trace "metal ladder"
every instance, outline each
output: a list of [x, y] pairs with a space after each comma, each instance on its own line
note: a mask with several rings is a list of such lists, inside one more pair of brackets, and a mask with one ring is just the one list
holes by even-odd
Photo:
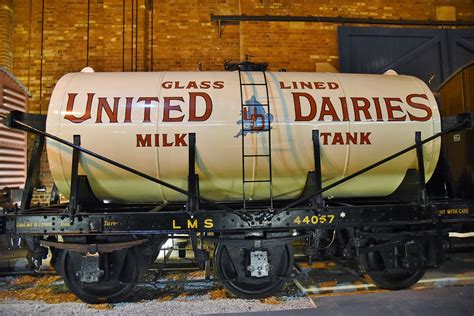
[[[273, 190], [272, 177], [271, 136], [271, 117], [270, 104], [267, 80], [265, 71], [262, 71], [264, 82], [256, 83], [251, 79], [252, 82], [243, 82], [242, 77], [242, 73], [249, 73], [250, 71], [242, 71], [239, 67], [239, 78], [241, 102], [241, 116], [242, 150], [242, 172], [243, 204], [243, 209], [247, 208], [247, 202], [246, 185], [253, 183], [268, 183], [269, 189], [269, 193], [270, 209], [273, 210]], [[268, 179], [254, 179], [246, 180], [246, 158], [260, 159], [266, 159], [268, 163]], [[254, 153], [249, 154], [245, 152], [246, 145], [245, 147], [246, 134], [250, 135], [255, 132], [267, 134], [268, 152], [259, 154], [257, 149]], [[252, 103], [245, 103], [244, 96], [244, 89], [249, 86], [251, 87], [264, 86], [265, 88], [265, 93], [264, 97], [265, 103]], [[256, 107], [261, 105], [265, 111], [263, 114], [257, 114]], [[260, 71], [251, 71], [258, 74]], [[257, 125], [261, 120], [261, 126]], [[249, 123], [250, 123], [250, 127], [245, 125]]]

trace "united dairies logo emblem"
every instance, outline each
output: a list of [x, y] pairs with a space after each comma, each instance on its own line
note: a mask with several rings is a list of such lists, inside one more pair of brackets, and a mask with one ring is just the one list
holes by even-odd
[[252, 96], [249, 100], [245, 101], [241, 115], [242, 115], [242, 119], [238, 120], [236, 123], [241, 126], [243, 125], [243, 130], [242, 127], [238, 134], [233, 137], [237, 138], [241, 136], [245, 137], [248, 133], [256, 133], [269, 130], [273, 121], [273, 114], [266, 112], [265, 107], [257, 100], [255, 96]]

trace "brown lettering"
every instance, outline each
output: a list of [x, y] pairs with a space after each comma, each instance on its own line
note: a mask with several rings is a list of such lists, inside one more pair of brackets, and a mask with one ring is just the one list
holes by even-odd
[[339, 85], [337, 83], [333, 82], [328, 82], [328, 85], [329, 89], [338, 89], [339, 87]]
[[179, 111], [181, 114], [182, 112], [180, 105], [171, 105], [170, 102], [173, 101], [179, 101], [184, 102], [184, 99], [181, 97], [164, 97], [164, 105], [163, 122], [182, 122], [185, 115], [184, 114], [178, 117], [170, 117], [170, 112], [173, 111]]
[[[212, 100], [208, 94], [203, 92], [190, 92], [189, 95], [190, 99], [189, 108], [189, 121], [204, 121], [208, 120], [212, 113], [213, 105]], [[196, 106], [197, 102], [196, 101], [197, 97], [200, 97], [204, 99], [205, 103], [205, 109], [204, 113], [200, 116], [199, 117], [196, 113]]]
[[[316, 104], [314, 99], [310, 94], [306, 93], [293, 92], [292, 95], [293, 95], [293, 99], [295, 110], [295, 121], [310, 121], [314, 119], [316, 115]], [[301, 103], [300, 98], [303, 97], [307, 99], [309, 103], [310, 107], [310, 111], [308, 115], [304, 116], [303, 115], [301, 109]]]
[[180, 86], [180, 81], [176, 81], [174, 87], [176, 89], [184, 89], [185, 87], [181, 85]]
[[324, 89], [326, 88], [323, 82], [314, 82], [314, 88], [317, 89]]
[[312, 86], [311, 82], [300, 82], [301, 89], [307, 89], [305, 88], [311, 89], [312, 87]]
[[222, 81], [215, 81], [213, 84], [213, 88], [216, 89], [223, 89], [224, 87], [224, 82]]
[[346, 144], [352, 143], [353, 144], [357, 144], [357, 134], [359, 133], [355, 132], [355, 133], [346, 132]]
[[180, 146], [187, 146], [187, 145], [184, 139], [185, 138], [187, 134], [175, 134], [175, 146], [179, 147]]
[[[370, 120], [371, 116], [369, 110], [370, 106], [370, 102], [367, 98], [361, 97], [351, 97], [352, 103], [353, 103], [354, 115], [354, 120], [357, 121], [361, 121], [361, 117], [360, 113], [361, 111], [364, 115], [366, 120]], [[359, 101], [360, 102], [364, 103], [361, 105], [359, 105]]]
[[120, 99], [120, 97], [114, 97], [114, 101], [113, 110], [111, 109], [106, 97], [99, 97], [98, 100], [97, 116], [96, 123], [102, 123], [102, 113], [104, 109], [105, 111], [107, 116], [108, 116], [110, 123], [116, 123], [118, 122], [117, 118], [118, 116], [118, 107]]
[[322, 100], [321, 109], [319, 119], [319, 121], [324, 121], [324, 116], [328, 115], [332, 117], [332, 121], [340, 121], [340, 120], [334, 107], [329, 97], [323, 97]]
[[290, 86], [286, 86], [284, 82], [282, 81], [279, 82], [280, 86], [280, 89], [289, 89], [292, 87]]
[[151, 122], [150, 115], [151, 102], [154, 101], [158, 102], [159, 101], [158, 97], [140, 97], [139, 99], [138, 97], [137, 103], [143, 101], [145, 102], [144, 113], [144, 118], [143, 122], [145, 123], [147, 122]]
[[162, 144], [163, 142], [163, 147], [169, 147], [173, 146], [173, 142], [169, 143], [167, 137], [168, 139], [168, 134], [162, 134], [163, 141]]
[[333, 138], [332, 145], [343, 145], [344, 143], [344, 141], [341, 133], [339, 132], [335, 132]]
[[345, 121], [349, 121], [348, 109], [347, 105], [347, 101], [346, 97], [340, 97], [339, 100], [340, 98], [341, 105], [343, 116], [342, 120]]
[[144, 138], [142, 134], [136, 134], [136, 147], [151, 147], [151, 134], [145, 134], [145, 136]]
[[165, 89], [171, 89], [173, 84], [171, 81], [166, 81], [162, 83], [162, 87]]
[[191, 81], [189, 82], [188, 83], [188, 84], [186, 88], [189, 89], [197, 89], [198, 87], [197, 83], [195, 81]]
[[209, 81], [202, 81], [200, 84], [200, 88], [203, 89], [209, 89], [211, 85], [211, 82]]
[[83, 115], [79, 117], [78, 117], [70, 113], [74, 111], [73, 110], [75, 99], [77, 95], [77, 93], [69, 93], [68, 96], [68, 102], [66, 108], [66, 113], [69, 113], [64, 116], [64, 118], [74, 123], [81, 123], [91, 118], [91, 109], [93, 98], [95, 94], [93, 93], [88, 93], [87, 101], [86, 105], [86, 109]]
[[414, 108], [425, 111], [427, 115], [421, 117], [417, 116], [414, 115], [409, 112], [408, 113], [409, 119], [413, 121], [425, 121], [429, 120], [432, 116], [432, 111], [429, 105], [415, 102], [411, 99], [416, 98], [420, 98], [424, 99], [428, 101], [428, 96], [425, 94], [411, 94], [407, 96], [406, 100], [408, 105]]
[[124, 123], [131, 123], [131, 115], [132, 107], [133, 97], [126, 97], [126, 103], [125, 118]]
[[365, 144], [370, 145], [371, 143], [369, 137], [371, 134], [371, 132], [361, 132], [360, 135], [360, 144], [363, 145]]
[[387, 111], [389, 121], [405, 121], [406, 117], [406, 114], [401, 117], [394, 117], [394, 112], [399, 112], [404, 113], [401, 107], [397, 105], [393, 105], [392, 102], [400, 102], [401, 104], [402, 100], [399, 98], [384, 98], [385, 103]]
[[320, 134], [323, 139], [323, 145], [328, 145], [328, 137], [332, 134], [328, 132], [324, 132], [320, 133]]
[[374, 101], [376, 112], [377, 121], [383, 121], [383, 118], [381, 110], [380, 101], [378, 97], [371, 98], [374, 100]]

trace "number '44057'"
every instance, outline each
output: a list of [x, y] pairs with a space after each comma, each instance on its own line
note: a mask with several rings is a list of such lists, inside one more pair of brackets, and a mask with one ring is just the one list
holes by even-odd
[[336, 216], [329, 214], [327, 215], [321, 215], [303, 216], [305, 217], [297, 216], [294, 220], [294, 224], [299, 225], [309, 225], [314, 224], [312, 225], [321, 224], [331, 224]]

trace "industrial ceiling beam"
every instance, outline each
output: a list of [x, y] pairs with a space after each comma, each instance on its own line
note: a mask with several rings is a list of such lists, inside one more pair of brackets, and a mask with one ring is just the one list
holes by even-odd
[[460, 20], [452, 21], [422, 20], [387, 19], [359, 18], [332, 17], [322, 16], [278, 16], [266, 15], [262, 16], [248, 15], [215, 15], [211, 14], [211, 21], [217, 21], [218, 27], [218, 36], [221, 37], [221, 28], [223, 23], [238, 23], [242, 21], [251, 22], [306, 22], [327, 23], [350, 24], [360, 24], [383, 25], [408, 25], [431, 26], [474, 26], [474, 21], [464, 21]]

